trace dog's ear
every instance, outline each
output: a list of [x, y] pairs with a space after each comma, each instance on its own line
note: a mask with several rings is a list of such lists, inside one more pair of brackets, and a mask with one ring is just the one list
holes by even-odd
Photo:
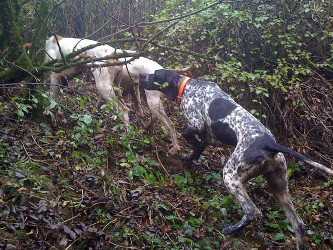
[[164, 92], [166, 97], [168, 101], [172, 101], [176, 100], [178, 92], [178, 84], [180, 79], [180, 75], [172, 71], [169, 71], [168, 69], [166, 76], [166, 81], [168, 84], [168, 86], [166, 87]]
[[169, 70], [166, 70], [166, 82], [171, 83], [175, 83], [177, 86], [178, 89], [178, 83], [181, 76], [177, 73], [173, 71]]
[[171, 89], [166, 89], [165, 92], [164, 91], [166, 97], [168, 101], [174, 101], [176, 99], [177, 95], [177, 91], [174, 91], [174, 89], [169, 88]]
[[158, 69], [160, 70], [156, 70], [154, 74], [156, 78], [155, 82], [156, 81], [160, 83], [164, 83], [165, 82], [170, 83], [175, 81], [176, 78], [178, 80], [180, 77], [181, 76], [177, 73], [173, 71], [164, 69]]
[[168, 101], [175, 101], [178, 93], [178, 82], [180, 78], [180, 75], [170, 70], [163, 69], [159, 69], [155, 71], [155, 82], [156, 82], [161, 85], [159, 87], [161, 92], [162, 91], [163, 92]]
[[156, 81], [162, 83], [162, 82], [166, 82], [167, 74], [167, 70], [163, 69], [157, 69], [159, 70], [155, 70], [154, 74], [156, 78]]

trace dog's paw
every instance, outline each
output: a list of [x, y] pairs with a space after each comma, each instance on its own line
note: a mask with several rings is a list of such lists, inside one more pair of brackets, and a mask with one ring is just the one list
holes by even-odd
[[185, 163], [191, 161], [192, 161], [191, 157], [192, 159], [191, 155], [184, 154], [180, 154], [182, 155], [180, 156], [182, 161]]
[[184, 162], [188, 162], [197, 161], [199, 159], [200, 155], [199, 156], [195, 153], [191, 152], [193, 153], [187, 154], [182, 154], [181, 159]]
[[233, 226], [234, 225], [228, 224], [223, 224], [221, 227], [224, 234], [226, 235], [230, 235], [236, 232], [236, 231]]
[[180, 146], [175, 144], [172, 144], [170, 149], [168, 151], [169, 154], [173, 156], [177, 154], [180, 150]]

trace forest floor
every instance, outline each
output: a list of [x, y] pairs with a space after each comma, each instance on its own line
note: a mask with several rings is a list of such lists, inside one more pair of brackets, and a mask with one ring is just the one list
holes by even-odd
[[[246, 228], [229, 237], [222, 233], [221, 224], [239, 221], [243, 214], [238, 204], [223, 185], [222, 174], [223, 162], [232, 149], [208, 148], [197, 162], [185, 168], [179, 156], [168, 156], [169, 137], [164, 127], [158, 122], [145, 131], [143, 124], [151, 117], [146, 107], [146, 118], [138, 119], [132, 111], [130, 119], [134, 124], [126, 130], [113, 106], [107, 103], [98, 110], [93, 104], [97, 99], [93, 85], [77, 80], [74, 92], [68, 89], [63, 91], [62, 97], [50, 103], [44, 112], [45, 121], [41, 123], [32, 122], [28, 117], [23, 117], [30, 106], [21, 103], [18, 90], [5, 90], [0, 99], [0, 249], [294, 249], [294, 241], [289, 222], [267, 191], [265, 180], [260, 177], [254, 178], [247, 187], [249, 194], [262, 212], [263, 217], [254, 221]], [[309, 249], [333, 249], [333, 181], [319, 172], [295, 163], [288, 158], [290, 189], [297, 212], [306, 225], [306, 236]], [[177, 127], [181, 128], [181, 119], [176, 107], [171, 104], [166, 107]], [[189, 146], [181, 139], [183, 153], [191, 152]]]

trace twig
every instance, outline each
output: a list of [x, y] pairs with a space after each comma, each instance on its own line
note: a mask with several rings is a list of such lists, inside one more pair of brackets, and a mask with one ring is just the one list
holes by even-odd
[[24, 143], [22, 143], [23, 148], [29, 159], [29, 162], [32, 162], [32, 159], [26, 149]]
[[142, 248], [133, 247], [129, 247], [116, 244], [110, 241], [107, 242], [121, 249], [140, 249]]
[[[177, 48], [172, 48], [168, 46], [158, 44], [157, 42], [151, 41], [150, 40], [150, 44], [151, 44], [156, 47], [177, 52], [184, 54], [189, 54], [194, 56], [197, 57], [201, 58], [218, 62], [224, 63], [226, 61], [216, 58], [209, 57], [204, 54], [197, 53], [189, 50], [188, 51], [179, 49]], [[148, 41], [148, 39], [139, 38], [138, 40], [141, 41]]]
[[179, 22], [177, 21], [175, 22], [174, 22], [169, 25], [155, 34], [150, 38], [149, 38], [143, 46], [142, 48], [143, 50], [146, 46], [147, 48], [147, 45], [151, 43], [153, 39], [154, 39], [160, 34], [169, 29], [173, 26], [177, 24]]
[[71, 248], [75, 242], [82, 238], [82, 236], [79, 236], [79, 237], [75, 239], [72, 243], [65, 248], [65, 250], [67, 250]]
[[181, 216], [178, 211], [180, 209], [178, 208], [172, 204], [172, 203], [167, 200], [163, 200], [163, 202], [170, 206], [174, 209], [174, 211], [177, 215], [181, 221], [185, 221]]
[[45, 150], [38, 144], [33, 135], [31, 135], [32, 138], [36, 145], [41, 149], [44, 154], [47, 153], [45, 154], [49, 153]]
[[[128, 53], [124, 52], [120, 54], [114, 54], [107, 56], [99, 58], [89, 58], [89, 60], [86, 59], [75, 62], [69, 63], [71, 64], [62, 63], [60, 63], [64, 61], [60, 59], [53, 60], [47, 63], [43, 66], [39, 68], [39, 71], [47, 71], [60, 72], [66, 69], [75, 67], [82, 66], [90, 68], [103, 67], [116, 66], [123, 65], [130, 62], [143, 55], [143, 52], [135, 53]], [[73, 57], [77, 55], [77, 52], [82, 52], [87, 50], [91, 48], [91, 45], [71, 53], [66, 56], [65, 55], [65, 59], [68, 59]], [[105, 61], [105, 60], [112, 59], [116, 59], [123, 58], [125, 57], [132, 57], [124, 62], [118, 61], [110, 63]], [[97, 62], [101, 62], [102, 60], [102, 63], [94, 64], [92, 63]], [[49, 65], [54, 65], [54, 67], [53, 67]]]
[[63, 224], [68, 222], [69, 221], [74, 219], [82, 215], [80, 214], [82, 213], [80, 213], [76, 215], [71, 218], [66, 220], [62, 222]]
[[166, 170], [159, 157], [158, 151], [156, 146], [156, 156], [160, 165], [163, 169], [169, 178], [170, 176], [170, 175], [167, 170]]
[[18, 68], [22, 70], [30, 75], [35, 79], [38, 81], [39, 81], [38, 77], [36, 76], [32, 73], [18, 65], [17, 65], [14, 63], [9, 61], [4, 58], [4, 61], [9, 64], [13, 65], [13, 66]]
[[187, 14], [180, 16], [168, 19], [155, 21], [151, 22], [144, 22], [137, 24], [140, 25], [144, 25], [144, 26], [157, 24], [161, 23], [166, 22], [177, 20], [185, 18], [189, 16], [194, 15], [210, 8], [211, 8], [220, 3], [228, 3], [241, 2], [239, 1], [224, 1], [220, 0], [206, 7], [193, 12], [191, 12]]
[[223, 237], [223, 239], [227, 239], [225, 238], [227, 237], [218, 230], [214, 227], [212, 225], [208, 224], [210, 227]]
[[113, 223], [113, 220], [110, 220], [103, 228], [101, 231], [103, 232], [106, 228], [107, 227], [112, 223]]

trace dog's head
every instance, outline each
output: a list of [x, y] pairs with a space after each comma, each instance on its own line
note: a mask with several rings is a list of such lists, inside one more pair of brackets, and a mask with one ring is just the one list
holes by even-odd
[[176, 98], [178, 93], [178, 86], [181, 75], [173, 71], [164, 69], [158, 69], [160, 70], [156, 70], [154, 74], [146, 74], [140, 73], [139, 78], [140, 85], [144, 88], [148, 90], [155, 90], [160, 91], [164, 93], [168, 101], [172, 101], [177, 99]]

